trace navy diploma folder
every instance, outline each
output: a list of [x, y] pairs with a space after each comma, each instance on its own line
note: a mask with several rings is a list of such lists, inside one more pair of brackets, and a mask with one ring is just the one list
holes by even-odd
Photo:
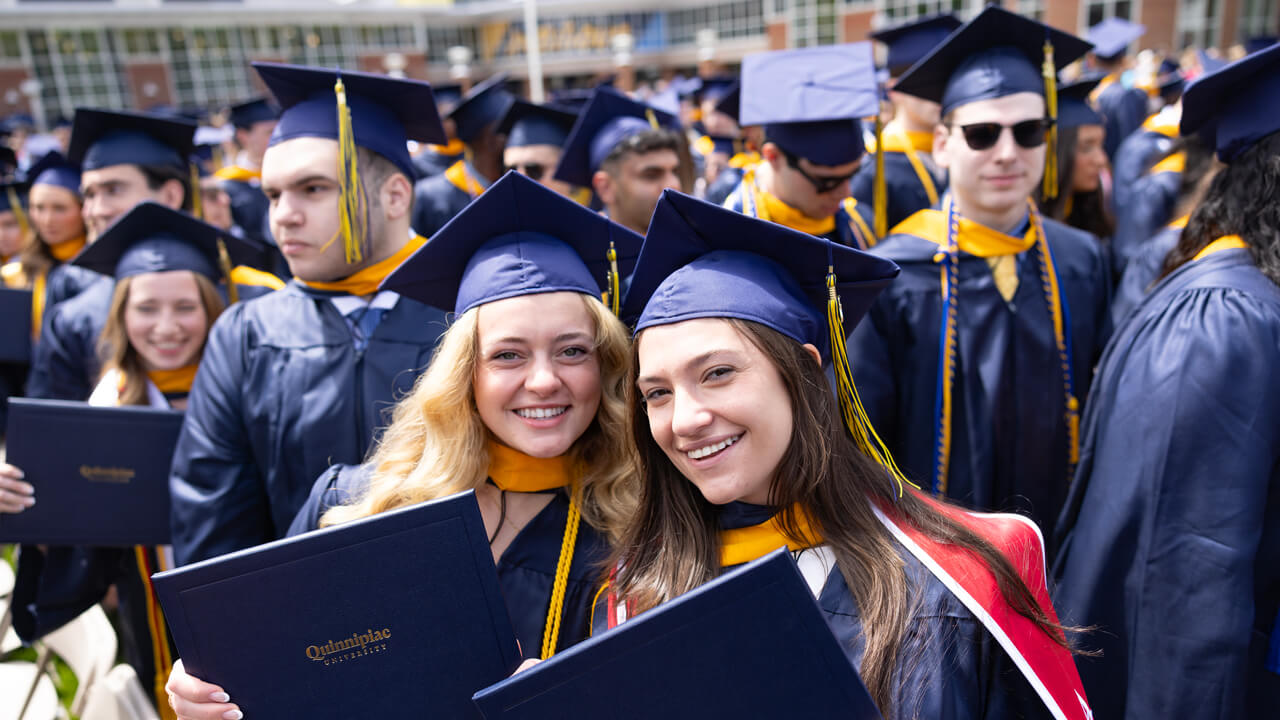
[[32, 291], [21, 289], [0, 288], [0, 363], [11, 363], [25, 365], [30, 363], [32, 348], [31, 344], [32, 334], [31, 320], [32, 304]]
[[782, 549], [737, 569], [703, 586], [476, 694], [474, 700], [487, 720], [547, 720], [567, 717], [606, 718], [610, 720], [694, 718], [784, 718], [868, 720], [881, 718], [854, 667], [840, 647], [789, 553]]
[[169, 498], [169, 469], [184, 415], [178, 411], [145, 407], [98, 407], [79, 402], [10, 398], [7, 427], [7, 462], [24, 470], [25, 480], [35, 487], [36, 504], [17, 515], [0, 514], [0, 542], [12, 542], [119, 547], [166, 544], [170, 541]]
[[479, 718], [470, 696], [476, 691], [511, 674], [521, 659], [474, 494], [468, 492], [257, 546], [152, 576], [153, 582], [185, 669], [196, 677], [221, 685], [248, 718]]

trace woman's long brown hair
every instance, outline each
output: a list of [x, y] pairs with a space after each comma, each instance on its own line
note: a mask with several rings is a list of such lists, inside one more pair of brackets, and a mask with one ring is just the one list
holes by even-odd
[[[792, 437], [771, 482], [771, 503], [784, 509], [779, 521], [788, 537], [802, 537], [791, 508], [801, 508], [833, 552], [858, 609], [865, 646], [860, 674], [884, 716], [889, 717], [896, 691], [917, 692], [924, 689], [894, 688], [894, 668], [919, 661], [922, 648], [914, 641], [912, 657], [902, 657], [918, 590], [909, 584], [897, 546], [872, 509], [874, 505], [893, 508], [894, 514], [935, 540], [965, 548], [991, 569], [1006, 601], [1062, 646], [1069, 647], [1062, 630], [1042, 609], [1007, 557], [991, 544], [909, 492], [899, 498], [897, 484], [883, 467], [859, 451], [841, 423], [832, 390], [820, 367], [801, 345], [769, 328], [747, 321], [726, 319], [779, 369], [794, 413]], [[689, 480], [683, 477], [652, 438], [645, 413], [633, 383], [630, 395], [642, 480], [639, 506], [613, 558], [619, 596], [633, 602], [639, 611], [649, 609], [708, 582], [720, 573], [718, 512]]]
[[[147, 374], [141, 358], [128, 340], [125, 322], [125, 314], [132, 277], [127, 277], [118, 281], [115, 287], [107, 320], [97, 342], [97, 350], [103, 366], [99, 380], [113, 369], [119, 369], [124, 379], [118, 400], [119, 405], [149, 405], [147, 389]], [[226, 306], [212, 281], [202, 275], [193, 273], [207, 318], [206, 333]]]

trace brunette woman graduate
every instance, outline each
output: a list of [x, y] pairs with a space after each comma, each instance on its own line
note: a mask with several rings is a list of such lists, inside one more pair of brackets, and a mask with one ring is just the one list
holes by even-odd
[[[1044, 584], [1042, 540], [1025, 517], [971, 514], [917, 492], [900, 476], [862, 414], [842, 350], [846, 332], [899, 270], [892, 262], [667, 191], [658, 205], [626, 301], [624, 317], [636, 317], [636, 393], [632, 404], [642, 479], [639, 506], [615, 556], [617, 575], [596, 606], [595, 626], [603, 629], [691, 590], [727, 569], [788, 545], [833, 629], [886, 718], [1087, 717], [1088, 709]], [[824, 369], [833, 365], [839, 393], [833, 394]]]

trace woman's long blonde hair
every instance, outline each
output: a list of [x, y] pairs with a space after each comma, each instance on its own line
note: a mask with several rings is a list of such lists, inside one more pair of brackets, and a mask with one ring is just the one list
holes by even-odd
[[[103, 366], [98, 380], [113, 370], [119, 370], [123, 377], [123, 385], [118, 397], [119, 405], [148, 405], [147, 374], [141, 358], [129, 341], [125, 321], [125, 313], [128, 302], [132, 276], [119, 279], [115, 287], [106, 323], [97, 341], [97, 351]], [[214, 322], [224, 309], [225, 305], [213, 282], [201, 274], [192, 272], [207, 319], [206, 326], [206, 337]]]
[[[391, 422], [368, 461], [372, 475], [366, 490], [350, 504], [334, 507], [323, 515], [320, 527], [337, 524], [479, 487], [487, 479], [489, 460], [486, 444], [490, 435], [479, 414], [474, 401], [474, 378], [478, 356], [478, 307], [461, 314], [442, 337], [431, 362], [408, 395], [396, 405]], [[625, 326], [596, 299], [582, 294], [583, 302], [595, 325], [594, 341], [601, 372], [601, 400], [595, 419], [568, 451], [576, 465], [587, 469], [579, 481], [582, 517], [594, 528], [615, 541], [636, 503], [637, 483], [626, 393], [631, 374], [630, 340]]]

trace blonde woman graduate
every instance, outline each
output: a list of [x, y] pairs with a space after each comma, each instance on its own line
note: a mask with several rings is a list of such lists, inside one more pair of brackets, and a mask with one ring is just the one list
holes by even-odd
[[[844, 335], [899, 270], [892, 262], [668, 191], [658, 203], [622, 315], [637, 318], [634, 348], [637, 362], [632, 408], [641, 475], [640, 501], [614, 558], [618, 572], [596, 608], [595, 625], [609, 627], [690, 591], [732, 567], [788, 545], [836, 636], [886, 718], [1087, 718], [1089, 709], [1046, 590], [1042, 539], [1027, 518], [969, 513], [916, 491], [896, 470], [861, 411], [842, 352]], [[839, 393], [832, 394], [828, 369], [834, 369]]]
[[[168, 207], [148, 202], [136, 206], [74, 260], [74, 266], [115, 278], [114, 292], [99, 343], [103, 356], [103, 370], [88, 403], [94, 405], [184, 409], [210, 327], [226, 305], [218, 284], [223, 275], [219, 247], [225, 247], [231, 263], [240, 264], [261, 252], [260, 247]], [[123, 654], [162, 711], [169, 712], [163, 688], [175, 655], [149, 579], [151, 574], [174, 566], [170, 547], [141, 546], [122, 548], [22, 545], [12, 603], [14, 628], [26, 643], [57, 629], [100, 601], [114, 584], [119, 597], [119, 625]], [[17, 469], [0, 463], [0, 474]]]
[[[448, 224], [386, 280], [383, 287], [432, 306], [454, 307], [455, 317], [430, 364], [409, 395], [396, 406], [393, 421], [364, 465], [331, 467], [319, 480], [289, 531], [294, 534], [473, 489], [485, 523], [503, 594], [525, 658], [545, 658], [589, 636], [591, 604], [601, 583], [601, 568], [636, 502], [633, 451], [627, 433], [626, 384], [632, 380], [628, 332], [606, 304], [618, 297], [618, 278], [630, 273], [641, 237], [518, 173], [509, 172]], [[240, 711], [219, 688], [175, 670], [169, 686], [181, 718], [220, 718]]]

